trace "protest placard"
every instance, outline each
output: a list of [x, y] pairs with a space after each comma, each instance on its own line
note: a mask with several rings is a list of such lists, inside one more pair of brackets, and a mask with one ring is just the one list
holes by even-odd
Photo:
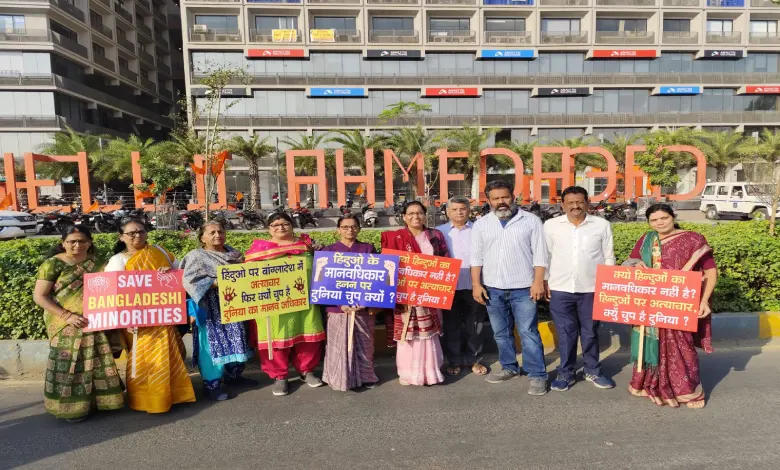
[[331, 252], [316, 252], [314, 258], [314, 269], [310, 293], [311, 304], [358, 306], [380, 308], [394, 308], [396, 301], [396, 292], [398, 277], [399, 257], [395, 255]]
[[395, 255], [399, 257], [398, 283], [396, 299], [397, 303], [406, 305], [447, 309], [451, 308], [460, 270], [461, 260], [393, 250], [383, 250], [382, 254]]
[[696, 332], [698, 325], [698, 312], [701, 296], [702, 272], [599, 265], [597, 268], [593, 318], [595, 320]]
[[85, 332], [153, 326], [183, 324], [187, 323], [186, 302], [186, 293], [183, 287], [181, 270], [172, 270], [166, 273], [160, 273], [156, 271], [130, 271], [95, 273], [89, 273], [84, 275], [83, 314], [90, 324], [84, 330]]

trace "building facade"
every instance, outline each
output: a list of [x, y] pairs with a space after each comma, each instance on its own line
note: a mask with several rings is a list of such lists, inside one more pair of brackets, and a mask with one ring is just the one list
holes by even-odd
[[19, 154], [36, 151], [44, 144], [52, 140], [54, 133], [68, 126], [77, 131], [126, 137], [132, 134], [159, 139], [165, 138], [172, 127], [171, 115], [177, 98], [175, 83], [177, 79], [183, 87], [183, 63], [180, 50], [181, 44], [179, 6], [159, 0], [0, 0], [0, 152]]
[[181, 0], [187, 97], [202, 105], [205, 90], [198, 81], [215, 67], [236, 67], [248, 70], [249, 82], [229, 87], [224, 122], [228, 134], [259, 134], [278, 138], [342, 128], [379, 132], [398, 123], [379, 120], [376, 115], [399, 100], [431, 105], [431, 111], [421, 118], [424, 127], [449, 128], [467, 124], [500, 129], [495, 140], [550, 141], [587, 136], [603, 140], [664, 127], [691, 126], [753, 133], [764, 127], [780, 127], [780, 35], [778, 29], [780, 6], [767, 0], [226, 0]]

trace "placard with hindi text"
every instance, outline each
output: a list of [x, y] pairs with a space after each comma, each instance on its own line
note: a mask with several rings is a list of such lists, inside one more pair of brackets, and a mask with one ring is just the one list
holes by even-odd
[[381, 254], [398, 255], [400, 264], [398, 272], [397, 303], [408, 305], [444, 309], [451, 309], [460, 271], [461, 260], [452, 258], [432, 256], [416, 253], [384, 249]]
[[357, 306], [379, 308], [394, 308], [398, 275], [399, 257], [394, 255], [320, 251], [315, 253], [313, 262], [314, 266], [309, 300], [312, 304]]

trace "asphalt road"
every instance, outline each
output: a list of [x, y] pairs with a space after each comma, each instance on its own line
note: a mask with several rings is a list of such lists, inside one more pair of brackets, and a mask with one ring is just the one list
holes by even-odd
[[[625, 389], [630, 373], [625, 354], [615, 354], [604, 359], [605, 373], [614, 374], [619, 388], [603, 391], [581, 381], [571, 391], [534, 398], [526, 394], [527, 377], [491, 386], [475, 375], [465, 375], [444, 385], [420, 388], [399, 386], [390, 364], [378, 368], [382, 386], [370, 391], [338, 393], [326, 387], [313, 389], [293, 383], [290, 397], [272, 397], [265, 377], [258, 389], [245, 391], [232, 401], [214, 404], [206, 401], [178, 406], [165, 415], [150, 415], [129, 410], [99, 413], [84, 423], [69, 425], [43, 413], [41, 383], [0, 383], [0, 468], [229, 468], [250, 469], [299, 468], [418, 468], [433, 469], [474, 468], [595, 468], [776, 469], [780, 460], [780, 378], [780, 348], [724, 349], [702, 360], [703, 383], [710, 397], [704, 410], [658, 408], [647, 400], [629, 396]], [[555, 356], [548, 356], [551, 369]], [[249, 375], [261, 378], [258, 371]]]

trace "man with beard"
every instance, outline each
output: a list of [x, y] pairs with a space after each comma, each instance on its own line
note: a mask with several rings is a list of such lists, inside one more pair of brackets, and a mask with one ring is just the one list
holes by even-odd
[[598, 264], [615, 265], [611, 224], [603, 218], [587, 215], [589, 204], [588, 193], [584, 188], [573, 186], [565, 189], [562, 194], [562, 207], [566, 216], [548, 220], [544, 225], [545, 238], [550, 257], [546, 295], [550, 303], [550, 311], [557, 331], [561, 359], [557, 377], [550, 386], [553, 391], [565, 391], [574, 385], [578, 334], [581, 342], [584, 365], [585, 379], [599, 388], [606, 389], [613, 388], [616, 384], [611, 379], [602, 375], [599, 359], [598, 328], [600, 323], [592, 320], [592, 314], [596, 281], [596, 269]]
[[487, 305], [488, 315], [499, 351], [500, 370], [491, 372], [485, 380], [490, 383], [499, 383], [512, 378], [520, 373], [514, 337], [514, 325], [518, 328], [522, 344], [523, 368], [530, 378], [529, 395], [545, 395], [547, 391], [547, 375], [542, 341], [538, 329], [536, 302], [545, 295], [544, 278], [547, 261], [547, 250], [541, 220], [536, 216], [518, 209], [514, 203], [513, 186], [506, 181], [492, 181], [485, 186], [485, 193], [492, 211], [477, 221], [472, 228], [471, 269], [473, 298], [481, 304]]

